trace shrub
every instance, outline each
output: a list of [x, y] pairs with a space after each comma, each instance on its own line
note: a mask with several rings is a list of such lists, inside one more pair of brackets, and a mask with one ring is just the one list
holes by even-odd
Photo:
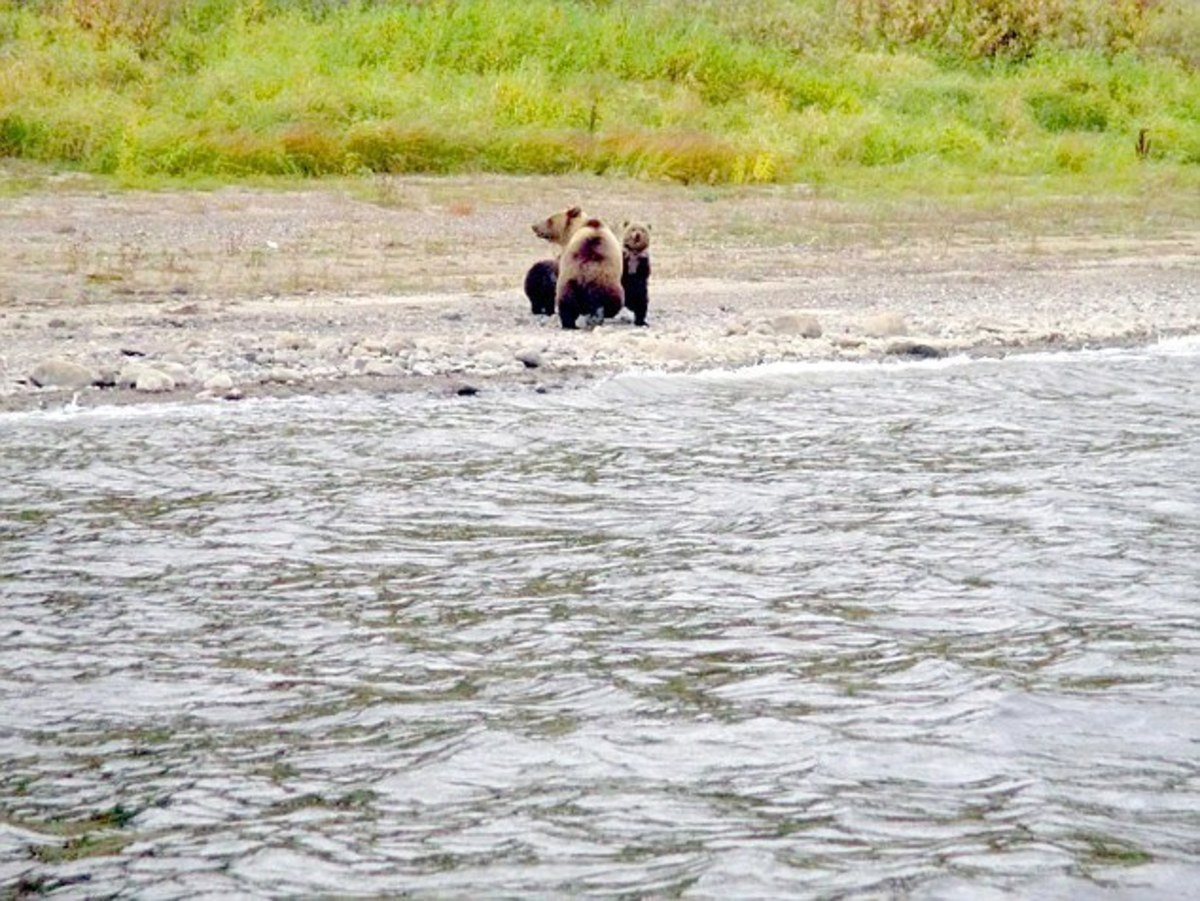
[[1108, 125], [1108, 115], [1103, 101], [1099, 98], [1085, 94], [1056, 91], [1042, 91], [1029, 96], [1028, 102], [1035, 119], [1040, 126], [1048, 131], [1056, 133], [1068, 131], [1104, 131]]
[[1178, 0], [761, 0], [743, 4], [711, 0], [429, 0], [23, 0], [0, 4], [0, 155], [68, 163], [134, 180], [141, 174], [244, 176], [255, 173], [314, 176], [352, 172], [453, 172], [482, 169], [509, 172], [615, 172], [696, 183], [821, 179], [843, 168], [947, 169], [1020, 174], [1096, 169], [1101, 160], [1135, 158], [1137, 129], [1150, 128], [1149, 161], [1162, 166], [1194, 165], [1200, 155], [1200, 78], [1196, 70], [1200, 7]]

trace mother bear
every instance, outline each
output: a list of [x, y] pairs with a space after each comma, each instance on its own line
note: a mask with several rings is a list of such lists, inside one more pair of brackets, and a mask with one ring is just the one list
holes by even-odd
[[598, 219], [585, 217], [580, 207], [575, 206], [534, 223], [532, 229], [538, 236], [562, 246], [555, 299], [563, 329], [575, 329], [577, 317], [584, 314], [590, 323], [597, 324], [616, 315], [624, 306], [624, 292], [621, 280], [623, 268], [623, 250], [614, 233]]

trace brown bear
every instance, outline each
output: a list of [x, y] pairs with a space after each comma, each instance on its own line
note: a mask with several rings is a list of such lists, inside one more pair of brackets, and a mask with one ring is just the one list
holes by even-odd
[[536, 235], [564, 247], [559, 257], [555, 301], [563, 329], [574, 329], [579, 316], [584, 314], [592, 325], [616, 315], [624, 306], [624, 292], [621, 282], [623, 259], [621, 246], [612, 231], [598, 219], [585, 217], [580, 207], [575, 206], [532, 224]]
[[648, 280], [651, 274], [649, 250], [651, 225], [626, 221], [622, 227], [623, 263], [622, 283], [625, 307], [635, 315], [635, 326], [647, 326], [646, 317], [648, 307]]

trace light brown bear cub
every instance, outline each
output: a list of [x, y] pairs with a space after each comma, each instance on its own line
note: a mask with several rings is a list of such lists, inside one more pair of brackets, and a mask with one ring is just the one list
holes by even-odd
[[623, 264], [622, 247], [611, 230], [598, 219], [585, 217], [580, 207], [576, 206], [534, 223], [532, 227], [536, 235], [563, 247], [559, 260], [555, 299], [563, 329], [574, 329], [579, 315], [585, 315], [590, 323], [597, 324], [616, 315], [624, 306], [624, 292], [621, 281]]
[[635, 315], [635, 326], [647, 326], [646, 318], [648, 307], [648, 280], [651, 274], [651, 267], [649, 251], [651, 226], [648, 224], [626, 221], [622, 227], [623, 263], [622, 283], [625, 307]]

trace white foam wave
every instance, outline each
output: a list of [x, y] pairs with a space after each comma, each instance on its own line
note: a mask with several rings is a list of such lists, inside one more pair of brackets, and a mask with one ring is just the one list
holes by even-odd
[[1172, 356], [1192, 356], [1200, 354], [1200, 334], [1196, 334], [1165, 338], [1153, 344], [1146, 349], [1157, 355]]
[[933, 359], [886, 358], [873, 360], [829, 360], [785, 361], [728, 369], [719, 368], [669, 373], [645, 369], [625, 371], [599, 383], [600, 387], [654, 381], [663, 384], [719, 384], [784, 380], [792, 381], [809, 375], [842, 374], [875, 376], [885, 374], [936, 371], [969, 367], [1020, 366], [1086, 362], [1095, 359], [1135, 359], [1150, 356], [1194, 356], [1200, 353], [1200, 335], [1189, 335], [1163, 339], [1151, 344], [1115, 347], [1102, 347], [1047, 351], [1016, 352], [999, 356], [981, 356], [964, 353]]

